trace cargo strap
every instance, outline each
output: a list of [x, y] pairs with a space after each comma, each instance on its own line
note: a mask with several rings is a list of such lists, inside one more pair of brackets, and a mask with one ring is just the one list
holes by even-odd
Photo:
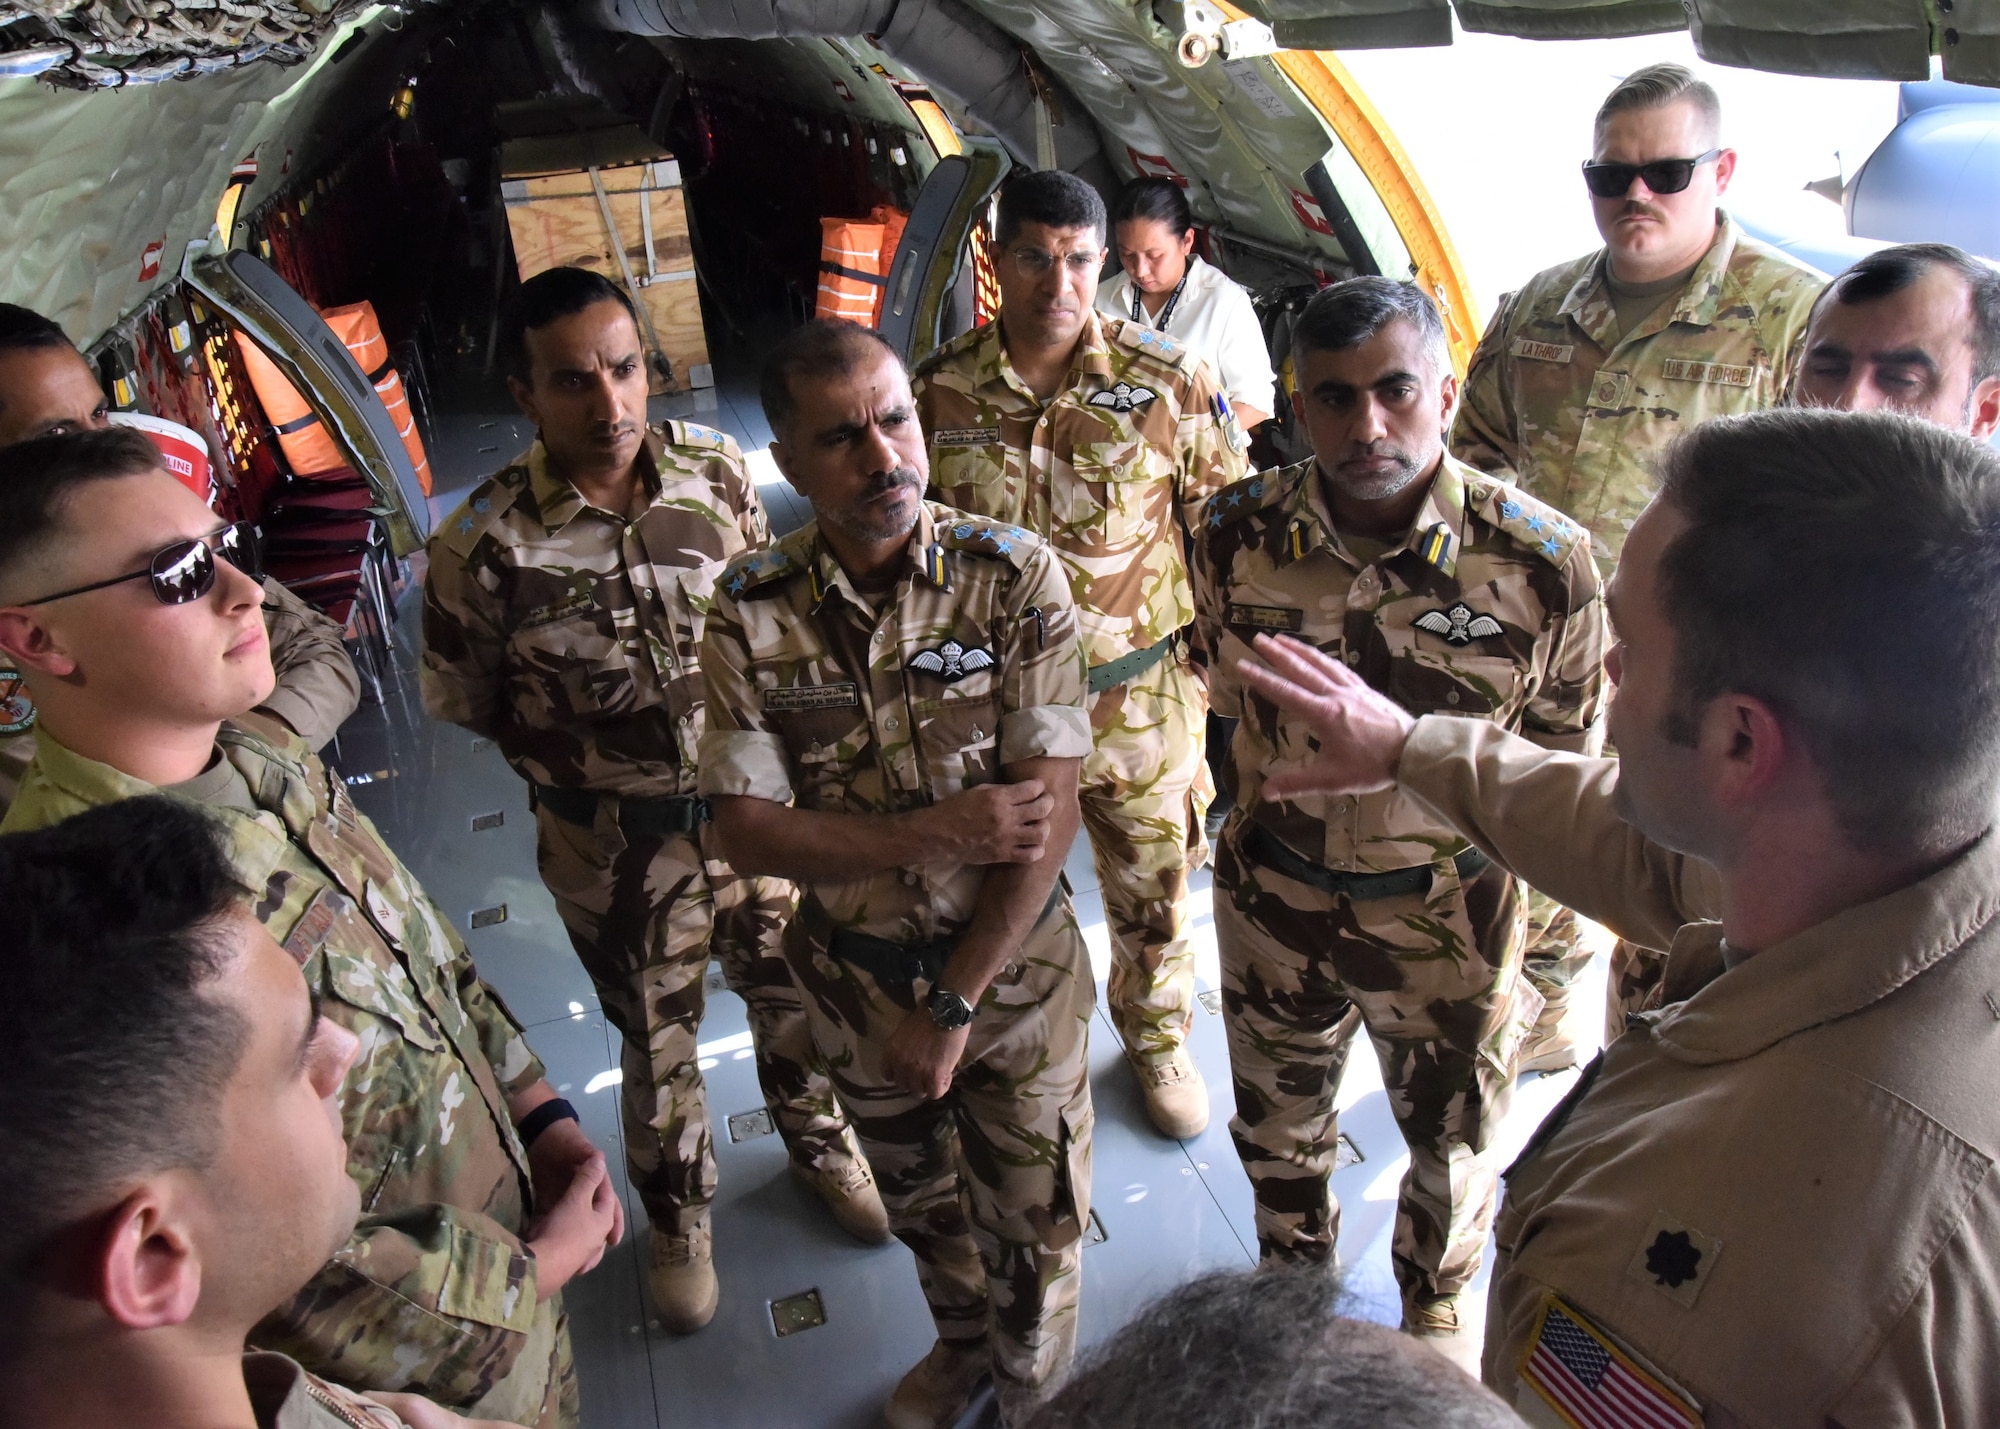
[[[1356, 873], [1331, 869], [1303, 857], [1262, 826], [1252, 823], [1242, 843], [1243, 852], [1260, 864], [1292, 880], [1353, 901], [1371, 901], [1400, 896], [1429, 894], [1433, 878], [1433, 867], [1429, 864], [1382, 873]], [[1491, 859], [1476, 848], [1468, 848], [1452, 860], [1462, 884], [1468, 883], [1491, 867]]]
[[[899, 1004], [911, 1003], [913, 983], [919, 979], [935, 985], [959, 942], [956, 937], [939, 938], [917, 943], [901, 943], [845, 928], [834, 928], [828, 940], [828, 955], [868, 973]], [[1066, 885], [1064, 877], [1059, 876], [1037, 921], [1037, 927], [1058, 904]]]
[[647, 344], [654, 356], [663, 379], [671, 381], [671, 364], [657, 334], [652, 316], [630, 266], [625, 244], [615, 222], [612, 209], [597, 166], [587, 168], [613, 253], [635, 311], [639, 318]]
[[[609, 796], [618, 799], [618, 824], [622, 831], [632, 837], [656, 837], [693, 834], [712, 817], [706, 800], [693, 796], [650, 797]], [[602, 796], [593, 791], [536, 784], [532, 786], [534, 802], [565, 822], [588, 828], [594, 825]]]
[[1088, 676], [1088, 690], [1093, 695], [1131, 681], [1161, 662], [1172, 650], [1176, 638], [1170, 637], [1151, 646], [1125, 655], [1104, 664], [1091, 667]]
[[822, 260], [819, 266], [821, 272], [880, 287], [885, 287], [888, 281], [886, 276], [868, 273], [860, 270]]

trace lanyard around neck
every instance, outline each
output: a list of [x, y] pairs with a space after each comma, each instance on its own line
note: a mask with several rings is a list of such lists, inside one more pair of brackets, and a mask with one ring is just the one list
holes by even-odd
[[[1184, 269], [1182, 278], [1176, 286], [1160, 313], [1155, 326], [1158, 331], [1165, 332], [1179, 301], [1192, 270], [1191, 261]], [[1144, 295], [1134, 280], [1131, 289], [1134, 321], [1147, 323], [1142, 304]]]

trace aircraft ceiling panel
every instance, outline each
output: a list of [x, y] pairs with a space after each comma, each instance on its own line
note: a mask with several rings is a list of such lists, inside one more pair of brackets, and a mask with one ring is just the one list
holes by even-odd
[[1241, 61], [1231, 68], [1216, 60], [1197, 69], [1186, 69], [1171, 54], [1175, 36], [1152, 22], [1146, 10], [1104, 1], [1049, 7], [1018, 0], [970, 0], [974, 7], [1023, 43], [1082, 100], [1108, 140], [1114, 161], [1127, 173], [1143, 169], [1132, 153], [1161, 156], [1188, 182], [1189, 195], [1201, 217], [1290, 248], [1315, 251], [1337, 260], [1346, 258], [1336, 240], [1309, 227], [1298, 205], [1311, 202], [1301, 177], [1336, 141], [1318, 115], [1269, 61]]

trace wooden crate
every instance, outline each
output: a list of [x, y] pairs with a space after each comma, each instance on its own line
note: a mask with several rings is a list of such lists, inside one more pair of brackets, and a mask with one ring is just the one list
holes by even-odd
[[[570, 265], [593, 269], [623, 288], [625, 282], [587, 165], [600, 158], [625, 159], [636, 149], [652, 149], [654, 156], [639, 162], [616, 162], [596, 168], [633, 279], [671, 375], [663, 385], [655, 375], [653, 390], [675, 392], [714, 386], [696, 283], [678, 163], [629, 132], [621, 142], [578, 144], [583, 135], [512, 141], [502, 149], [502, 190], [519, 276], [524, 280], [551, 267]], [[543, 172], [569, 161], [586, 165]], [[641, 340], [653, 344], [642, 323]]]

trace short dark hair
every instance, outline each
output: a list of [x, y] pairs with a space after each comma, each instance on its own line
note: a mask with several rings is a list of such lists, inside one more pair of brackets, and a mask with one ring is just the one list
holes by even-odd
[[1689, 523], [1661, 555], [1658, 606], [1675, 639], [1675, 697], [1663, 731], [1682, 745], [1694, 743], [1701, 708], [1718, 694], [1754, 695], [1775, 710], [1819, 768], [1848, 840], [1860, 851], [1933, 854], [1952, 852], [1991, 824], [2000, 790], [2000, 454], [1958, 433], [1904, 415], [1787, 408], [1700, 423], [1672, 444], [1661, 459], [1659, 498]]
[[1181, 186], [1166, 178], [1148, 176], [1134, 179], [1122, 187], [1109, 210], [1112, 226], [1135, 220], [1160, 222], [1176, 237], [1184, 235], [1194, 226], [1193, 210]]
[[1015, 239], [1024, 223], [1035, 222], [1057, 229], [1092, 228], [1102, 243], [1107, 230], [1106, 208], [1096, 189], [1078, 176], [1058, 170], [1040, 170], [1017, 174], [1000, 189], [995, 226], [995, 240], [1003, 245]]
[[798, 410], [790, 382], [797, 377], [826, 377], [852, 372], [864, 358], [879, 351], [888, 353], [902, 367], [902, 357], [893, 344], [878, 331], [846, 319], [814, 319], [786, 335], [767, 355], [760, 376], [760, 400], [767, 422], [782, 441], [788, 436]]
[[1501, 1401], [1442, 1357], [1402, 1342], [1397, 1331], [1340, 1315], [1341, 1292], [1337, 1276], [1317, 1266], [1223, 1272], [1197, 1279], [1157, 1300], [1088, 1357], [1068, 1382], [1028, 1418], [1026, 1429], [1234, 1429], [1244, 1426], [1307, 1426], [1322, 1429], [1495, 1429], [1520, 1423]]
[[1451, 371], [1447, 337], [1442, 318], [1432, 299], [1413, 283], [1372, 275], [1344, 279], [1325, 287], [1310, 298], [1295, 321], [1292, 337], [1293, 352], [1346, 350], [1370, 340], [1392, 321], [1402, 319], [1414, 326], [1439, 373]]
[[44, 830], [0, 835], [0, 927], [4, 927], [5, 996], [0, 998], [0, 1044], [7, 1048], [7, 1091], [0, 1108], [0, 1279], [18, 1279], [52, 1236], [135, 1178], [167, 1169], [204, 1167], [214, 1155], [218, 1100], [241, 1059], [249, 1023], [235, 1008], [213, 999], [208, 986], [225, 970], [231, 952], [220, 923], [246, 894], [235, 878], [213, 818], [186, 801], [150, 795], [96, 807]]
[[1834, 277], [1817, 295], [1808, 318], [1807, 332], [1828, 304], [1851, 306], [1873, 302], [1907, 289], [1935, 267], [1950, 268], [1966, 282], [1972, 305], [1972, 330], [1967, 337], [1973, 352], [1973, 382], [2000, 375], [2000, 270], [1950, 244], [1930, 242], [1898, 245], [1870, 253]]
[[[0, 356], [14, 351], [74, 349], [74, 345], [59, 325], [29, 308], [9, 303], [0, 303]], [[0, 395], [0, 409], [5, 409], [4, 395]]]
[[526, 343], [527, 333], [605, 301], [614, 301], [621, 305], [639, 328], [639, 318], [632, 299], [624, 289], [601, 274], [586, 268], [570, 266], [548, 269], [523, 282], [503, 312], [500, 333], [500, 344], [505, 374], [527, 385], [531, 380], [531, 362]]
[[37, 349], [75, 348], [59, 324], [28, 308], [10, 303], [0, 303], [0, 352]]
[[1711, 146], [1720, 142], [1721, 106], [1716, 90], [1687, 67], [1676, 63], [1664, 62], [1645, 66], [1626, 76], [1606, 96], [1594, 119], [1593, 136], [1601, 135], [1611, 117], [1620, 112], [1660, 108], [1683, 100], [1692, 104], [1702, 119], [1704, 131]]
[[63, 508], [78, 488], [92, 481], [140, 474], [163, 466], [159, 450], [144, 433], [124, 426], [46, 436], [0, 449], [0, 583], [23, 556], [41, 546], [60, 519]]

